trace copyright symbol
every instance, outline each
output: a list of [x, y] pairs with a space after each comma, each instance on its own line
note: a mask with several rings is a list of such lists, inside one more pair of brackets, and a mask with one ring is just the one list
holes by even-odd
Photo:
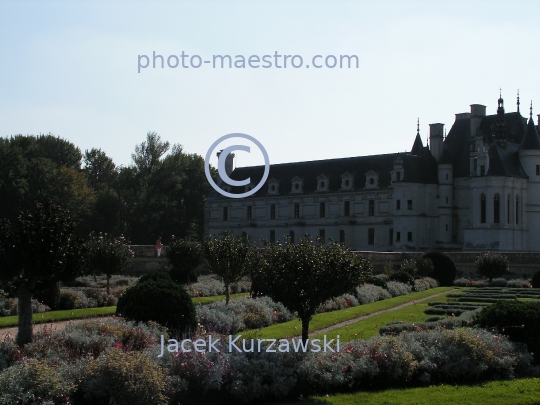
[[[232, 198], [242, 198], [250, 196], [257, 192], [265, 183], [269, 175], [270, 164], [267, 151], [259, 141], [253, 137], [249, 135], [241, 133], [231, 133], [221, 137], [212, 144], [205, 157], [205, 174], [211, 186], [220, 194]], [[232, 138], [241, 138], [246, 139], [254, 143], [260, 150], [264, 157], [264, 162], [265, 168], [263, 176], [259, 183], [249, 191], [239, 194], [230, 193], [220, 188], [214, 181], [211, 176], [209, 166], [210, 158], [215, 148], [222, 142]], [[250, 178], [237, 181], [230, 178], [226, 172], [225, 167], [225, 162], [228, 155], [236, 149], [250, 153], [250, 147], [243, 145], [233, 145], [224, 149], [219, 156], [218, 161], [218, 173], [221, 179], [227, 184], [234, 186], [244, 186], [250, 184], [251, 180]]]

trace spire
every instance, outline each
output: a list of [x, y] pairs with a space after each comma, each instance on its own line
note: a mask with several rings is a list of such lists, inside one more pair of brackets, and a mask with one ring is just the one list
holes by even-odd
[[500, 90], [500, 96], [498, 100], [498, 105], [497, 114], [500, 115], [504, 115], [504, 101], [502, 97], [501, 88]]
[[419, 131], [419, 118], [417, 121], [417, 132], [413, 146], [411, 150], [411, 154], [414, 155], [419, 155], [421, 150], [424, 146], [423, 145]]
[[517, 95], [517, 113], [521, 112], [520, 111], [520, 101], [519, 94], [519, 90], [518, 88]]
[[532, 114], [533, 116], [532, 111], [532, 101], [531, 99], [530, 108], [530, 120], [532, 120]]
[[530, 116], [527, 127], [521, 146], [521, 150], [540, 150], [540, 139], [536, 130], [532, 116], [532, 101], [531, 103], [530, 112]]

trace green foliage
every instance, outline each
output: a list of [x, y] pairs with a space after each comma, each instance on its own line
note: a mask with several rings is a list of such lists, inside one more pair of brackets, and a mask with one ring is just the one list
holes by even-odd
[[540, 364], [540, 302], [506, 301], [499, 301], [482, 309], [474, 319], [474, 323], [485, 328], [496, 328], [502, 333], [506, 335], [514, 342], [521, 342], [527, 344], [529, 351], [534, 353], [536, 362]]
[[193, 330], [196, 325], [196, 312], [190, 296], [184, 288], [172, 282], [151, 280], [146, 282], [138, 283], [126, 290], [123, 295], [119, 298], [117, 306], [117, 314], [120, 314], [126, 318], [144, 322], [153, 321], [167, 327], [171, 330], [180, 334]]
[[59, 309], [60, 299], [60, 283], [55, 281], [45, 281], [43, 282], [38, 282], [35, 289], [33, 294], [33, 298], [36, 299], [49, 307], [50, 309], [55, 310]]
[[90, 240], [85, 243], [86, 259], [86, 263], [91, 273], [96, 274], [105, 274], [107, 277], [107, 294], [110, 294], [109, 281], [111, 276], [115, 274], [121, 274], [130, 265], [133, 253], [130, 248], [128, 241], [122, 237], [115, 238], [107, 234], [102, 235], [101, 232], [98, 236], [91, 233]]
[[531, 284], [533, 288], [540, 288], [540, 270], [533, 275]]
[[156, 271], [158, 272], [153, 272], [147, 273], [140, 277], [138, 281], [138, 283], [142, 283], [150, 281], [160, 282], [163, 281], [167, 283], [173, 283], [173, 281], [171, 277], [168, 272], [162, 271]]
[[421, 256], [424, 259], [430, 259], [433, 264], [433, 271], [428, 275], [431, 277], [439, 281], [441, 286], [452, 286], [453, 282], [456, 277], [457, 271], [455, 264], [451, 258], [447, 255], [439, 251], [433, 250]]
[[107, 352], [89, 364], [83, 384], [86, 397], [97, 399], [110, 398], [110, 402], [119, 405], [130, 405], [167, 404], [166, 398], [163, 394], [165, 387], [165, 379], [162, 371], [159, 366], [150, 360], [147, 355], [139, 352], [125, 352], [114, 349]]
[[414, 285], [414, 277], [410, 274], [404, 271], [398, 271], [400, 272], [393, 273], [389, 278], [390, 281], [397, 281], [405, 284]]
[[276, 302], [281, 302], [292, 312], [296, 311], [302, 321], [302, 338], [307, 340], [309, 322], [318, 307], [327, 300], [345, 293], [349, 292], [371, 275], [372, 269], [371, 262], [361, 257], [357, 257], [342, 244], [332, 241], [325, 246], [320, 237], [314, 244], [309, 236], [300, 239], [297, 244], [292, 244], [289, 239], [284, 246], [278, 243], [267, 244], [265, 252], [263, 265], [257, 268], [253, 274], [254, 280], [262, 293], [268, 295]]
[[197, 282], [196, 268], [203, 262], [203, 253], [201, 243], [196, 241], [181, 239], [171, 243], [167, 249], [167, 256], [169, 263], [174, 267], [169, 271], [173, 280], [178, 283], [182, 283]]
[[16, 224], [13, 228], [5, 219], [0, 228], [0, 259], [3, 265], [0, 277], [5, 281], [9, 282], [16, 291], [19, 301], [19, 325], [18, 344], [30, 343], [32, 338], [32, 318], [31, 301], [32, 295], [39, 283], [46, 285], [60, 281], [66, 281], [74, 278], [82, 272], [82, 243], [73, 234], [74, 225], [68, 211], [54, 205], [49, 201], [44, 204], [37, 203], [34, 212], [21, 213]]
[[229, 303], [229, 286], [238, 281], [245, 275], [249, 273], [256, 259], [256, 252], [254, 247], [249, 240], [249, 238], [238, 236], [225, 232], [216, 237], [205, 239], [202, 245], [204, 258], [207, 266], [211, 272], [218, 276], [225, 286], [226, 303]]
[[371, 284], [385, 289], [388, 289], [387, 283], [382, 278], [375, 276], [370, 276], [366, 278], [364, 282], [367, 284]]
[[498, 277], [502, 275], [507, 272], [508, 268], [508, 262], [507, 257], [503, 255], [490, 252], [480, 255], [475, 262], [476, 268], [479, 275], [489, 278], [490, 282], [492, 282], [494, 277]]

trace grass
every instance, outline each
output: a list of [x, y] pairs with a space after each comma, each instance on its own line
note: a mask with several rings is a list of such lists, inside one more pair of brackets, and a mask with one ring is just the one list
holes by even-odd
[[[221, 300], [225, 300], [225, 295], [221, 295], [217, 296], [201, 297], [192, 298], [192, 302], [195, 304], [208, 304], [217, 301]], [[233, 294], [230, 294], [230, 299], [240, 298], [242, 297], [249, 296], [249, 293], [245, 292], [241, 293]]]
[[[540, 378], [529, 378], [509, 381], [496, 381], [478, 385], [459, 385], [455, 386], [447, 385], [432, 386], [423, 388], [399, 389], [394, 389], [376, 392], [361, 392], [349, 394], [340, 394], [327, 397], [314, 397], [301, 403], [305, 405], [386, 405], [445, 405], [449, 404], [472, 405], [484, 404], [497, 405], [536, 405], [540, 404]], [[267, 405], [288, 405], [299, 404], [299, 402], [276, 402]]]
[[[106, 316], [115, 314], [116, 310], [116, 306], [109, 307], [104, 307], [68, 310], [54, 311], [33, 314], [33, 320], [35, 324], [56, 321], [60, 321], [100, 316]], [[5, 317], [0, 317], [0, 327], [10, 327], [18, 325], [18, 316], [9, 316]]]
[[328, 339], [332, 339], [339, 335], [341, 341], [349, 341], [359, 339], [367, 339], [379, 335], [379, 327], [383, 326], [391, 322], [395, 322], [404, 321], [402, 323], [423, 322], [429, 317], [435, 316], [425, 314], [424, 310], [430, 307], [427, 303], [440, 301], [440, 296], [410, 306], [381, 314], [356, 322], [345, 327], [338, 328], [326, 333], [317, 335], [312, 338], [322, 338], [325, 334]]
[[[450, 291], [455, 287], [439, 287], [436, 288], [384, 300], [347, 309], [314, 315], [310, 323], [309, 329], [310, 333], [336, 324], [345, 321], [376, 312], [388, 309], [419, 299], [431, 296], [438, 293]], [[245, 331], [243, 334], [249, 334], [256, 338], [273, 338], [277, 339], [301, 335], [301, 320], [295, 319], [296, 320], [274, 325], [258, 330]]]

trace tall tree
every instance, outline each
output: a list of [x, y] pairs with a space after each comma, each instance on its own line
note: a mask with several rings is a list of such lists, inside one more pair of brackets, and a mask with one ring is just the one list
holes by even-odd
[[0, 258], [2, 265], [0, 278], [11, 284], [17, 293], [19, 314], [17, 344], [22, 345], [32, 342], [32, 308], [31, 304], [32, 296], [38, 284], [49, 285], [59, 281], [66, 281], [74, 278], [81, 273], [83, 266], [82, 242], [75, 237], [73, 233], [74, 225], [67, 210], [54, 205], [49, 201], [44, 204], [37, 203], [33, 212], [21, 213], [15, 225], [11, 226], [8, 220], [3, 220], [0, 230]]
[[90, 150], [86, 150], [84, 156], [84, 171], [87, 176], [89, 185], [96, 191], [111, 188], [115, 182], [118, 174], [116, 168], [116, 166], [111, 158], [106, 155], [107, 154], [100, 149], [93, 148]]
[[316, 309], [327, 300], [350, 291], [358, 285], [371, 274], [372, 268], [371, 264], [368, 260], [356, 257], [342, 244], [332, 241], [325, 246], [320, 237], [314, 244], [309, 235], [292, 244], [289, 239], [284, 246], [278, 243], [267, 244], [264, 256], [263, 265], [254, 269], [252, 277], [260, 292], [269, 296], [276, 302], [282, 302], [289, 310], [297, 312], [302, 324], [302, 340], [307, 341], [309, 332], [309, 323]]

